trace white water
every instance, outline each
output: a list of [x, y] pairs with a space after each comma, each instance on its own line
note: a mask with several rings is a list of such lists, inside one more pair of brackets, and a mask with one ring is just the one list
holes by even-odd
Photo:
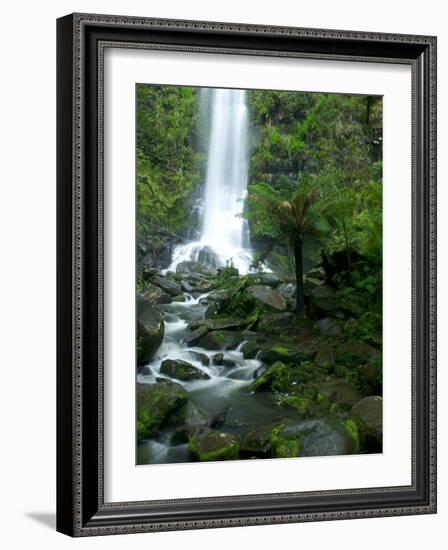
[[206, 180], [202, 200], [202, 219], [199, 240], [178, 246], [174, 249], [172, 263], [169, 269], [174, 270], [181, 261], [190, 260], [200, 261], [216, 267], [223, 266], [231, 262], [243, 275], [249, 271], [252, 260], [252, 253], [250, 249], [248, 223], [242, 216], [247, 191], [248, 175], [248, 113], [246, 91], [225, 89], [204, 89], [201, 94], [202, 112], [207, 112], [206, 105], [209, 100], [211, 105], [210, 116]]

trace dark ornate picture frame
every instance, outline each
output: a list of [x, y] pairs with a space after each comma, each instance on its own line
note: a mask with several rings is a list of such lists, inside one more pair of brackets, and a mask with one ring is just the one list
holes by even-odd
[[[57, 454], [57, 530], [72, 536], [85, 536], [183, 529], [190, 529], [432, 513], [436, 513], [436, 37], [190, 21], [167, 20], [105, 15], [73, 14], [57, 20], [57, 209], [58, 251]], [[322, 491], [153, 501], [149, 489], [147, 501], [110, 503], [104, 501], [103, 478], [103, 107], [103, 53], [107, 46], [227, 54], [407, 64], [412, 68], [412, 279], [412, 483], [408, 486]]]

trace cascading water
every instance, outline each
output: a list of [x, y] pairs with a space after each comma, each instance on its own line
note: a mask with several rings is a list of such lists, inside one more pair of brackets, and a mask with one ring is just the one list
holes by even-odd
[[[243, 274], [248, 273], [252, 261], [247, 220], [242, 217], [244, 202], [247, 194], [248, 172], [248, 113], [246, 91], [225, 89], [202, 89], [201, 94], [201, 111], [209, 113], [210, 121], [208, 125], [209, 133], [207, 163], [207, 169], [202, 201], [200, 236], [198, 240], [176, 247], [173, 253], [172, 263], [169, 269], [174, 270], [181, 261], [196, 260], [214, 267], [224, 266], [230, 262]], [[210, 101], [210, 109], [206, 108]]]

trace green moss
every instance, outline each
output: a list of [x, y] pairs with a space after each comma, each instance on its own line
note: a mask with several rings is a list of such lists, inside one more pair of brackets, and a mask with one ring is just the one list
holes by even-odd
[[284, 426], [280, 425], [272, 430], [271, 435], [271, 442], [272, 456], [276, 458], [290, 458], [299, 456], [300, 448], [300, 436], [287, 437], [284, 430]]
[[196, 433], [189, 437], [188, 447], [191, 454], [201, 462], [227, 460], [236, 460], [239, 456], [240, 445], [238, 439], [232, 435], [215, 432], [211, 430], [209, 431]]
[[360, 446], [359, 433], [358, 427], [356, 423], [351, 419], [349, 419], [344, 422], [344, 426], [347, 433], [350, 437], [353, 443], [353, 454], [355, 454], [359, 453]]
[[305, 418], [309, 416], [309, 409], [310, 401], [307, 397], [293, 396], [288, 396], [280, 399], [278, 403], [281, 407], [290, 408], [296, 410], [299, 414]]
[[291, 383], [291, 368], [279, 361], [271, 366], [268, 370], [259, 377], [250, 385], [249, 390], [253, 392], [270, 391], [285, 392], [289, 390]]

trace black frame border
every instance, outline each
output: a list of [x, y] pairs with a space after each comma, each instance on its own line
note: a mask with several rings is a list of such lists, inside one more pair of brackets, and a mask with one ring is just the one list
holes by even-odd
[[[57, 20], [57, 328], [57, 530], [70, 536], [83, 536], [184, 529], [189, 529], [431, 513], [436, 513], [436, 37], [283, 27], [86, 14], [72, 14]], [[413, 198], [412, 318], [413, 416], [412, 484], [405, 487], [328, 491], [138, 502], [104, 503], [103, 491], [102, 405], [103, 401], [102, 329], [103, 317], [103, 178], [102, 174], [103, 136], [103, 48], [116, 47], [241, 54], [406, 64], [412, 67], [412, 114], [413, 136], [412, 152]]]

